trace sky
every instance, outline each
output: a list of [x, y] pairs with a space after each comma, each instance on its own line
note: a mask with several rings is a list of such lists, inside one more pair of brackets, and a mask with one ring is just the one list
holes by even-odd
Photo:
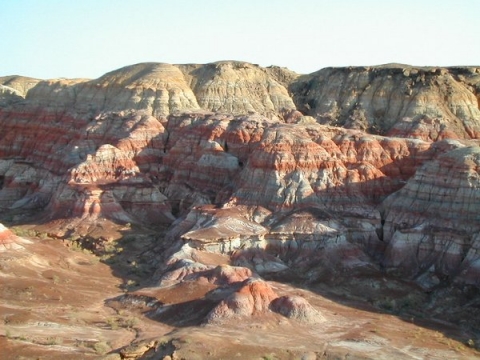
[[479, 27], [480, 0], [240, 0], [0, 0], [0, 76], [19, 75], [41, 78], [97, 78], [105, 73], [127, 65], [144, 62], [162, 62], [176, 64], [213, 62], [223, 60], [241, 60], [265, 66], [275, 65], [285, 67], [302, 74], [310, 73], [325, 67], [338, 66], [379, 65], [393, 62], [421, 66], [480, 65]]

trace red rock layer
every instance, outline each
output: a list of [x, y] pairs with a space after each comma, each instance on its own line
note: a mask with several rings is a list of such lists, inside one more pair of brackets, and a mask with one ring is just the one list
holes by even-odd
[[5, 109], [0, 112], [2, 132], [4, 136], [0, 138], [0, 156], [4, 159], [0, 167], [0, 177], [2, 184], [0, 191], [0, 205], [5, 209], [11, 207], [26, 209], [35, 207], [42, 208], [48, 205], [44, 218], [49, 219], [75, 217], [96, 219], [107, 218], [128, 222], [170, 223], [173, 219], [169, 203], [158, 187], [158, 167], [164, 152], [162, 139], [164, 132], [163, 126], [156, 118], [140, 113], [114, 113], [104, 114], [88, 121], [76, 115], [46, 111], [34, 115], [34, 108], [26, 107], [22, 113]]

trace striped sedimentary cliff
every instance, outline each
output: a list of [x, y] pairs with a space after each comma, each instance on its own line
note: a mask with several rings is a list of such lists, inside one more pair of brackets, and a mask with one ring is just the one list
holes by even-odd
[[[279, 67], [264, 68], [243, 62], [221, 62], [203, 65], [139, 64], [116, 70], [95, 80], [67, 79], [42, 81], [18, 77], [1, 77], [0, 138], [0, 206], [3, 216], [13, 221], [26, 214], [57, 228], [60, 236], [71, 231], [88, 233], [89, 227], [107, 219], [122, 223], [171, 226], [168, 237], [208, 251], [229, 253], [239, 263], [251, 263], [256, 272], [307, 267], [322, 263], [332, 267], [381, 266], [418, 278], [426, 274], [451, 277], [478, 284], [478, 218], [477, 157], [480, 128], [478, 68], [415, 68], [397, 65], [366, 68], [325, 69], [303, 77]], [[242, 253], [252, 247], [261, 249], [266, 255]]]

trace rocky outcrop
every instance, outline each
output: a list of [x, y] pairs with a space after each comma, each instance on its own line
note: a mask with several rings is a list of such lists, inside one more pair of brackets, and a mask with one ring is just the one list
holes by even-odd
[[191, 90], [185, 82], [183, 75], [177, 67], [168, 64], [150, 63], [145, 63], [125, 67], [111, 72], [95, 80], [50, 80], [41, 82], [28, 92], [27, 99], [38, 105], [47, 104], [52, 109], [59, 111], [63, 109], [73, 109], [90, 117], [94, 116], [100, 112], [130, 110], [144, 111], [158, 117], [165, 116], [172, 112], [199, 109], [196, 99]]
[[320, 123], [357, 129], [372, 133], [392, 136], [413, 137], [431, 141], [447, 138], [478, 138], [480, 126], [480, 111], [478, 106], [480, 95], [480, 69], [475, 67], [439, 68], [417, 67], [395, 64], [373, 67], [328, 68], [302, 77], [284, 68], [274, 67], [263, 68], [257, 65], [238, 61], [222, 61], [209, 64], [174, 65], [161, 63], [142, 63], [115, 70], [97, 79], [58, 79], [42, 81], [35, 79], [16, 77], [0, 77], [1, 91], [6, 99], [26, 98], [31, 103], [41, 107], [47, 107], [57, 112], [74, 109], [88, 119], [94, 117], [101, 112], [133, 110], [143, 111], [160, 119], [173, 113], [204, 110], [236, 115], [254, 113], [291, 122], [316, 121]]
[[278, 297], [269, 284], [262, 280], [250, 278], [243, 282], [239, 289], [232, 294], [226, 299], [221, 301], [208, 315], [206, 321], [209, 323], [221, 321], [228, 319], [260, 315], [268, 312], [271, 302]]
[[40, 106], [46, 104], [57, 111], [64, 109], [73, 109], [88, 116], [95, 116], [98, 112], [132, 110], [142, 111], [159, 118], [178, 112], [205, 110], [235, 114], [258, 113], [271, 117], [283, 116], [291, 113], [295, 106], [286, 88], [297, 75], [287, 70], [276, 67], [265, 69], [253, 64], [233, 61], [226, 61], [203, 65], [175, 65], [160, 63], [145, 63], [129, 66], [110, 72], [95, 80], [77, 79], [58, 79], [41, 81], [28, 92], [27, 100]]
[[22, 101], [25, 98], [28, 91], [42, 80], [27, 77], [19, 76], [7, 76], [5, 77], [0, 77], [0, 106], [4, 106]]
[[319, 323], [325, 320], [321, 313], [311, 306], [309, 302], [302, 297], [298, 296], [282, 296], [272, 301], [271, 306], [271, 310], [279, 313], [289, 318], [297, 320], [301, 322], [308, 323], [312, 324]]
[[212, 111], [233, 114], [259, 113], [269, 117], [285, 115], [296, 108], [287, 90], [286, 86], [295, 79], [297, 75], [285, 69], [277, 68], [263, 68], [250, 63], [234, 61], [224, 61], [205, 65], [184, 65], [179, 67], [186, 75], [201, 108]]
[[0, 177], [2, 184], [0, 191], [0, 206], [4, 209], [30, 210], [47, 209], [45, 213], [39, 215], [48, 220], [74, 218], [94, 220], [101, 218], [108, 218], [124, 222], [169, 223], [174, 219], [167, 199], [160, 190], [156, 176], [159, 160], [164, 152], [162, 138], [165, 130], [158, 120], [150, 116], [137, 112], [104, 114], [90, 121], [68, 114], [56, 115], [49, 111], [37, 114], [43, 120], [39, 121], [27, 111], [16, 113], [3, 113], [2, 131], [5, 135], [0, 140], [0, 153], [3, 159], [0, 164]]
[[299, 110], [314, 117], [319, 123], [348, 127], [391, 136], [411, 137], [434, 141], [445, 138], [478, 138], [480, 134], [480, 112], [478, 102], [480, 91], [480, 68], [451, 68], [415, 67], [395, 64], [373, 67], [327, 68], [300, 78], [291, 85], [290, 90], [293, 94], [294, 100]]

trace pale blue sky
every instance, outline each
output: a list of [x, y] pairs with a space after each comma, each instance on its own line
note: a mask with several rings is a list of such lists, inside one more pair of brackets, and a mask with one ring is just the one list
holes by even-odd
[[5, 0], [0, 0], [0, 76], [16, 74], [41, 78], [66, 77], [98, 77], [107, 72], [123, 66], [141, 62], [202, 63], [231, 59], [247, 61], [265, 66], [274, 65], [284, 66], [300, 73], [309, 73], [328, 66], [372, 65], [396, 62], [417, 65], [480, 65], [480, 0], [240, 0]]

